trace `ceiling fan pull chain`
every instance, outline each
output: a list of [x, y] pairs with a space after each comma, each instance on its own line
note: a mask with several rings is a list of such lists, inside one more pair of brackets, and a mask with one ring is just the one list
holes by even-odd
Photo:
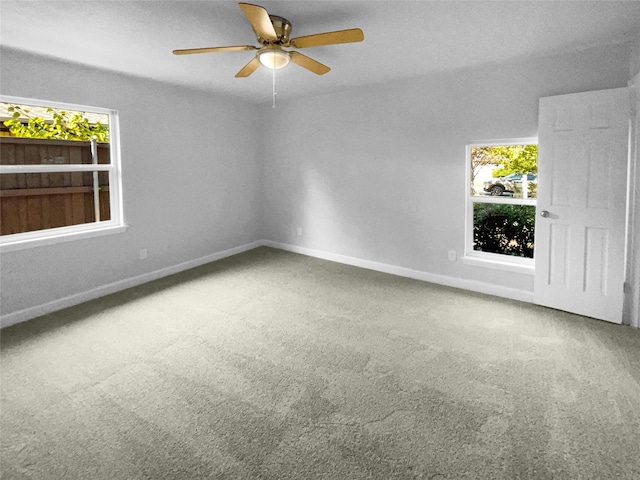
[[272, 108], [275, 108], [276, 106], [276, 91], [275, 80], [276, 70], [274, 69], [272, 69]]

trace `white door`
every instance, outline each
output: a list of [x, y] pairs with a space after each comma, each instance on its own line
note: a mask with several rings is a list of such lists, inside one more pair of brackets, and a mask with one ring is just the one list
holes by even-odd
[[628, 88], [616, 89], [540, 98], [539, 115], [539, 145], [537, 209], [535, 240], [535, 262], [534, 303], [617, 323], [622, 321], [625, 263], [625, 234], [630, 109], [630, 93]]

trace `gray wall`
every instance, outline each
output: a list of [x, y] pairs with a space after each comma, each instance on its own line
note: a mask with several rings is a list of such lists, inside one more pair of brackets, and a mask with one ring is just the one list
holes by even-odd
[[[534, 277], [513, 272], [503, 272], [446, 260], [450, 248], [462, 255], [464, 246], [465, 144], [476, 141], [536, 135], [538, 98], [542, 96], [625, 86], [629, 78], [629, 46], [609, 46], [549, 58], [443, 74], [311, 98], [281, 101], [275, 110], [268, 105], [255, 106], [211, 94], [95, 70], [8, 50], [2, 50], [1, 77], [3, 94], [114, 108], [120, 112], [125, 215], [129, 229], [124, 233], [2, 254], [0, 273], [1, 313], [5, 315], [263, 239], [459, 279], [475, 280], [531, 293]], [[137, 257], [140, 248], [148, 248], [149, 258], [143, 261]]]
[[[1, 75], [3, 94], [110, 108], [120, 111], [120, 123], [125, 221], [130, 226], [125, 233], [39, 247], [2, 254], [0, 277], [2, 315], [39, 305], [105, 285], [199, 258], [260, 239], [258, 185], [260, 174], [255, 148], [254, 106], [208, 93], [193, 91], [66, 63], [5, 49], [2, 52]], [[145, 261], [138, 258], [140, 248], [147, 248], [149, 256]]]
[[275, 111], [265, 113], [265, 125], [271, 125], [270, 137], [279, 139], [267, 146], [265, 177], [265, 233], [270, 240], [315, 250], [457, 278], [474, 280], [531, 292], [534, 276], [447, 261], [447, 251], [454, 248], [460, 257], [464, 250], [465, 196], [465, 145], [475, 141], [537, 136], [538, 99], [543, 96], [627, 86], [630, 47], [626, 45], [591, 49], [580, 52], [479, 69], [456, 71], [431, 77], [369, 87], [337, 94], [280, 103]]

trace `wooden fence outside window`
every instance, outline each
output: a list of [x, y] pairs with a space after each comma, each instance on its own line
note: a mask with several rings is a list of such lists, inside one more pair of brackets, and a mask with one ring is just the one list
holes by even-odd
[[[89, 172], [50, 172], [46, 173], [8, 173], [0, 175], [0, 235], [6, 235], [95, 222], [93, 173]], [[89, 142], [84, 142], [7, 137], [3, 136], [0, 140], [0, 165], [63, 165], [92, 164], [91, 146]], [[108, 172], [99, 172], [99, 207], [100, 221], [110, 220], [109, 183]], [[108, 144], [98, 144], [98, 164], [109, 164], [110, 156]]]

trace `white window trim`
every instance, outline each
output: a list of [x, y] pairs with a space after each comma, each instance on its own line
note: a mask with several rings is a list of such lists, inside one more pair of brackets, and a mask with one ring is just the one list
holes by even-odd
[[467, 144], [465, 154], [465, 180], [464, 184], [465, 192], [465, 253], [461, 259], [461, 263], [506, 271], [529, 274], [533, 275], [535, 271], [535, 263], [534, 259], [477, 251], [473, 249], [473, 203], [489, 203], [502, 204], [506, 203], [518, 205], [536, 205], [536, 199], [520, 199], [512, 198], [508, 202], [498, 197], [488, 197], [472, 196], [470, 192], [471, 164], [471, 147], [494, 146], [537, 144], [538, 140], [535, 136], [527, 138], [516, 138], [492, 140], [471, 143]]
[[9, 173], [25, 173], [95, 171], [107, 171], [109, 175], [109, 191], [111, 219], [107, 221], [89, 223], [15, 234], [0, 236], [0, 252], [5, 252], [31, 248], [98, 236], [120, 233], [127, 229], [124, 219], [121, 182], [122, 182], [118, 112], [114, 110], [96, 107], [12, 96], [0, 95], [0, 102], [42, 106], [57, 109], [92, 112], [105, 114], [109, 116], [110, 164], [90, 165], [43, 165], [39, 166], [29, 165], [0, 165], [0, 174]]

